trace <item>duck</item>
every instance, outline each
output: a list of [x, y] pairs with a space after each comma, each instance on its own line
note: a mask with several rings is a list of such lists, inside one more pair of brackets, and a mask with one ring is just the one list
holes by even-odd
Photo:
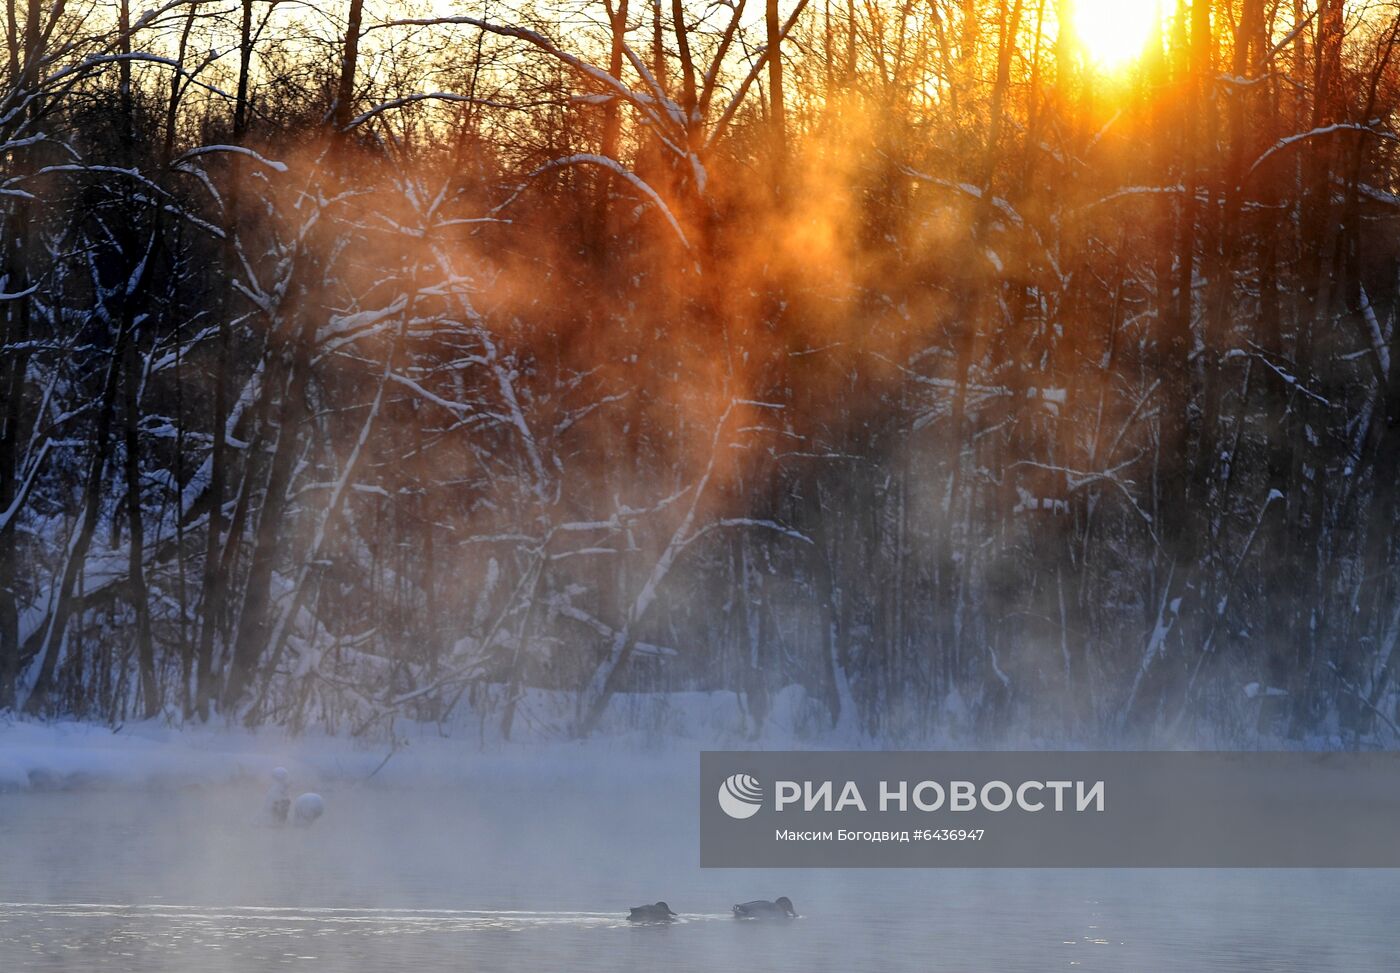
[[756, 900], [733, 905], [733, 914], [736, 919], [753, 919], [757, 920], [774, 919], [789, 919], [798, 917], [790, 899], [784, 896], [775, 901], [761, 900]]
[[636, 922], [669, 922], [674, 921], [678, 914], [672, 911], [665, 901], [659, 901], [653, 904], [642, 905], [630, 908], [629, 921]]
[[314, 792], [302, 793], [293, 803], [291, 811], [294, 824], [299, 827], [308, 827], [324, 814], [325, 806], [323, 798]]

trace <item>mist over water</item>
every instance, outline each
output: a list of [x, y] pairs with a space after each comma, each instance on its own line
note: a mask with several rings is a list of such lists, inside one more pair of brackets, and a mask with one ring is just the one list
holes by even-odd
[[[1400, 155], [1400, 25], [1394, 0], [1016, 0], [718, 3], [338, 1], [328, 3], [9, 0], [0, 102], [0, 973], [171, 973], [529, 971], [1179, 971], [1350, 973], [1396, 969], [1399, 872], [701, 870], [698, 820], [694, 745], [1394, 749], [1400, 741]], [[259, 827], [270, 735], [351, 758], [292, 786], [324, 794], [327, 814], [310, 829]], [[790, 896], [800, 920], [736, 923], [732, 903]], [[629, 907], [663, 899], [681, 915], [661, 927], [626, 922]], [[409, 746], [381, 775], [349, 769], [370, 750]]]
[[[494, 772], [477, 782], [451, 786], [325, 785], [328, 814], [311, 830], [254, 826], [264, 784], [257, 780], [199, 788], [79, 790], [0, 794], [0, 969], [206, 973], [284, 969], [387, 970], [1045, 970], [1358, 971], [1392, 969], [1397, 943], [1392, 916], [1400, 876], [1386, 871], [1168, 871], [700, 870], [693, 755], [585, 768], [546, 768], [516, 777]], [[727, 914], [734, 901], [789, 895], [803, 918], [789, 923], [739, 923]], [[669, 927], [633, 926], [624, 919], [630, 906], [665, 898], [683, 918]]]

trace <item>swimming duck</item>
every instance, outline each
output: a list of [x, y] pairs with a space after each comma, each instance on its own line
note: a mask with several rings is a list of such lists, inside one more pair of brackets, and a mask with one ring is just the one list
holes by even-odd
[[677, 916], [663, 900], [656, 903], [630, 908], [629, 920], [633, 922], [671, 922]]
[[781, 919], [796, 918], [797, 916], [790, 899], [780, 896], [776, 901], [759, 900], [733, 905], [733, 913], [736, 919]]

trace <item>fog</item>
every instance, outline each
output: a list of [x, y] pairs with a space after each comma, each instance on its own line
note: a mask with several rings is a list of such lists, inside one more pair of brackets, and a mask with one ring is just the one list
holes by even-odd
[[[413, 970], [990, 970], [1010, 972], [1072, 967], [1085, 970], [1358, 971], [1393, 967], [1392, 908], [1400, 878], [1386, 871], [1165, 871], [701, 870], [698, 861], [694, 754], [679, 756], [495, 764], [477, 780], [455, 786], [317, 781], [329, 813], [311, 830], [255, 825], [266, 784], [258, 778], [202, 787], [128, 787], [0, 793], [0, 969], [206, 973], [279, 969]], [[738, 923], [728, 915], [734, 901], [790, 896], [802, 918], [786, 923]], [[668, 926], [632, 926], [625, 919], [629, 906], [664, 898], [682, 917]]]
[[[1400, 25], [1390, 1], [1113, 0], [1112, 18], [1063, 0], [972, 0], [721, 3], [338, 1], [320, 4], [9, 0], [0, 95], [0, 969], [208, 973], [278, 968], [510, 970], [1348, 970], [1394, 968], [1392, 873], [706, 871], [698, 867], [695, 746], [1393, 748], [1400, 734], [1400, 237]], [[295, 787], [324, 794], [327, 814], [309, 830], [255, 825], [274, 761], [200, 766], [245, 731], [390, 751], [388, 769], [286, 759]], [[36, 775], [18, 738], [68, 721], [115, 745], [55, 732], [63, 772]], [[787, 895], [802, 917], [779, 925], [736, 923], [730, 904]], [[682, 915], [660, 929], [628, 924], [628, 907], [664, 899]], [[1144, 21], [1149, 56], [1123, 45], [1131, 6]]]
[[786, 5], [789, 30], [730, 6], [559, 4], [510, 4], [447, 17], [439, 3], [222, 4], [175, 0], [132, 20], [130, 3], [11, 4], [10, 60], [0, 67], [0, 274], [0, 401], [0, 709], [43, 718], [225, 722], [389, 736], [395, 720], [446, 722], [465, 704], [503, 738], [522, 733], [515, 700], [532, 688], [572, 697], [560, 737], [599, 734], [619, 693], [719, 692], [741, 697], [750, 736], [765, 736], [772, 696], [798, 685], [812, 700], [810, 721], [903, 745], [959, 738], [991, 743], [1024, 727], [1079, 743], [1391, 746], [1400, 732], [1395, 672], [1400, 450], [1395, 205], [1400, 94], [1393, 12], [1381, 3], [1275, 4], [1166, 5], [1152, 56], [1105, 69], [1095, 30], [1059, 31], [1061, 2]]

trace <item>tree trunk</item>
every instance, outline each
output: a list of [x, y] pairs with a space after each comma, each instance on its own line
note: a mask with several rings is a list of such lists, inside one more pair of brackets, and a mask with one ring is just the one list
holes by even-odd
[[64, 647], [68, 624], [77, 600], [75, 586], [85, 566], [88, 551], [97, 526], [103, 483], [103, 472], [110, 457], [112, 437], [111, 430], [125, 345], [130, 338], [126, 326], [119, 329], [109, 360], [100, 401], [98, 419], [84, 492], [84, 503], [69, 544], [61, 576], [39, 650], [41, 663], [33, 688], [23, 708], [29, 715], [42, 715], [48, 711], [58, 663]]
[[346, 32], [344, 37], [342, 62], [333, 112], [333, 124], [337, 137], [343, 137], [352, 118], [358, 55], [363, 9], [363, 0], [350, 0]]

